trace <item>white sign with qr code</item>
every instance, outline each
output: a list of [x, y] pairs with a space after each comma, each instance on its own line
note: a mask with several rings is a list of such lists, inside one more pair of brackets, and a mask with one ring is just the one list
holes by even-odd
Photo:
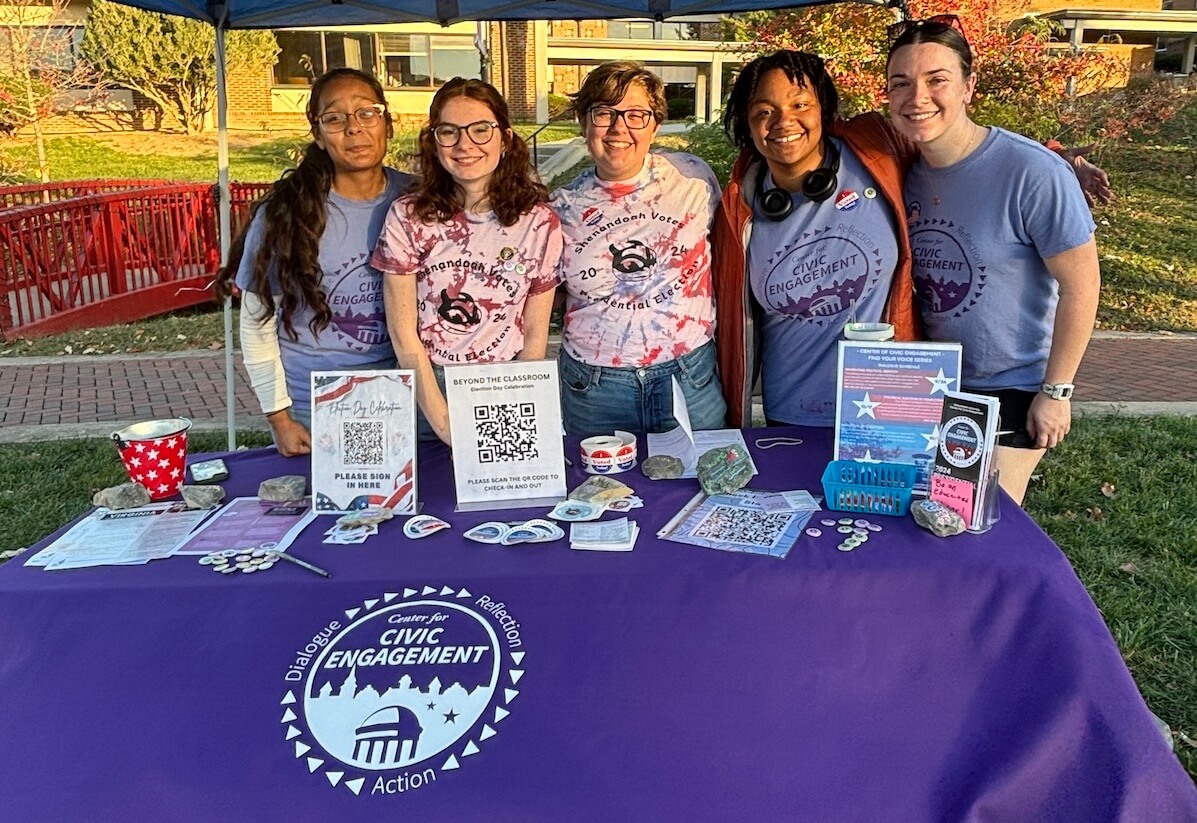
[[372, 505], [386, 505], [399, 514], [417, 511], [415, 384], [413, 370], [381, 370], [349, 372], [312, 372], [311, 465], [313, 504], [317, 514], [350, 512]]
[[528, 507], [554, 504], [567, 496], [557, 363], [551, 359], [475, 365], [447, 366], [445, 370], [446, 396], [449, 412], [458, 511]]

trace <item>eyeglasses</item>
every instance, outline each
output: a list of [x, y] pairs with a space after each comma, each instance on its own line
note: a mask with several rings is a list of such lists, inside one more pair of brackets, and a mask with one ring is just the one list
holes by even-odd
[[623, 120], [629, 129], [638, 130], [646, 128], [654, 115], [651, 111], [640, 109], [621, 110], [604, 106], [596, 106], [588, 110], [589, 119], [594, 126], [602, 128], [610, 128], [620, 116]]
[[432, 134], [436, 143], [442, 147], [451, 148], [457, 146], [460, 141], [462, 132], [467, 133], [474, 144], [481, 145], [489, 143], [493, 137], [495, 130], [499, 128], [498, 122], [481, 120], [463, 126], [447, 123], [438, 124], [432, 128]]
[[937, 25], [955, 29], [967, 40], [963, 26], [958, 16], [954, 14], [939, 14], [923, 19], [907, 19], [888, 26], [887, 31], [888, 44], [891, 46], [899, 39], [909, 31], [922, 28], [927, 25]]
[[385, 104], [375, 103], [357, 110], [351, 113], [341, 112], [327, 112], [316, 117], [315, 121], [329, 133], [336, 133], [345, 131], [348, 127], [351, 116], [362, 128], [372, 128], [381, 122], [386, 111]]

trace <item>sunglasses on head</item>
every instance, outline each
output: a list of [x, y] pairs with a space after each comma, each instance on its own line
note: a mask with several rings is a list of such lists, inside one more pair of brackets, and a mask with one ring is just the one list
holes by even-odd
[[911, 19], [900, 21], [887, 27], [888, 42], [891, 46], [909, 31], [922, 28], [929, 25], [937, 25], [955, 29], [965, 38], [965, 33], [961, 22], [958, 16], [954, 14], [941, 14], [922, 19]]

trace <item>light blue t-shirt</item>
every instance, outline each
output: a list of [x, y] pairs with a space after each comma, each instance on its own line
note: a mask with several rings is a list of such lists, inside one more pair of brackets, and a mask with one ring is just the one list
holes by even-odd
[[[837, 346], [855, 301], [856, 321], [873, 322], [880, 320], [890, 289], [898, 253], [896, 217], [873, 179], [850, 148], [837, 139], [841, 160], [835, 194], [818, 204], [799, 193], [793, 194], [793, 211], [782, 221], [771, 221], [761, 213], [758, 196], [748, 251], [748, 273], [753, 295], [764, 311], [762, 330], [762, 384], [765, 416], [770, 420], [798, 425], [829, 427], [835, 417]], [[774, 186], [771, 175], [765, 174], [762, 191]]]
[[[408, 175], [387, 167], [387, 186], [381, 196], [369, 201], [350, 200], [330, 191], [328, 196], [326, 225], [320, 241], [318, 261], [322, 274], [321, 285], [332, 314], [330, 325], [315, 336], [308, 325], [313, 313], [305, 306], [296, 311], [291, 319], [298, 338], [293, 340], [279, 322], [278, 337], [288, 392], [297, 410], [310, 407], [310, 372], [322, 370], [392, 369], [396, 362], [385, 319], [381, 272], [367, 265], [391, 203], [407, 189], [413, 179]], [[247, 233], [244, 253], [235, 280], [241, 290], [250, 290], [254, 261], [264, 233], [264, 210], [259, 210]], [[277, 303], [280, 292], [276, 275], [271, 271], [271, 289]], [[276, 320], [282, 312], [276, 309]]]
[[963, 387], [982, 390], [1015, 389], [1039, 391], [1052, 341], [1059, 288], [1042, 260], [1086, 244], [1096, 228], [1075, 176], [1065, 161], [1039, 144], [994, 126], [978, 149], [961, 162], [938, 170], [919, 160], [907, 176], [904, 191], [913, 258], [913, 276], [927, 335], [933, 341], [961, 341], [963, 348]]

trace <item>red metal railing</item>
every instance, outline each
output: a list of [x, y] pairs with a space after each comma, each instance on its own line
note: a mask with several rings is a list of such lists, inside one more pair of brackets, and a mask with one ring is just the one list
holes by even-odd
[[171, 185], [173, 181], [155, 179], [131, 180], [90, 180], [29, 184], [0, 187], [0, 210], [29, 205], [37, 205], [87, 195], [166, 185]]
[[[214, 185], [132, 181], [92, 181], [0, 188], [0, 203], [34, 203], [0, 208], [0, 338], [46, 335], [70, 329], [127, 322], [211, 300], [210, 285], [220, 263]], [[234, 234], [246, 223], [252, 203], [269, 190], [270, 184], [233, 183], [230, 194]]]

